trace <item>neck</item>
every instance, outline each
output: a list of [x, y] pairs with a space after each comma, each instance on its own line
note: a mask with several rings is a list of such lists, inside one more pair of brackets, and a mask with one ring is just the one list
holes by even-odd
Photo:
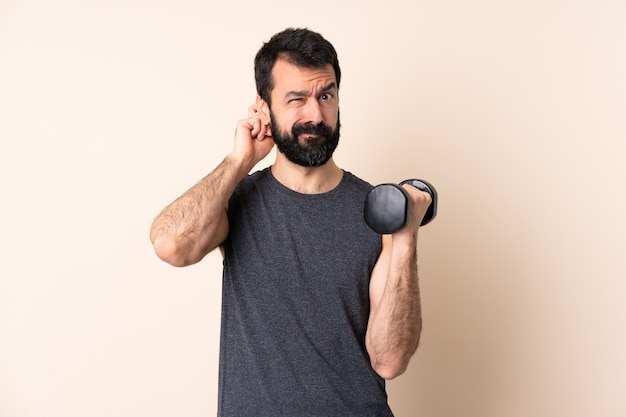
[[339, 184], [343, 176], [343, 171], [334, 162], [332, 158], [325, 164], [319, 167], [305, 167], [295, 164], [288, 160], [281, 154], [277, 153], [276, 161], [271, 168], [273, 176], [282, 184], [292, 190], [304, 194], [321, 194], [332, 190]]

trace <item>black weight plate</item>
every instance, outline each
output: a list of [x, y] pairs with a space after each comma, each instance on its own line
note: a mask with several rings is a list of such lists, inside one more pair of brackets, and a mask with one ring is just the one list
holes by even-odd
[[369, 227], [376, 232], [382, 234], [388, 234], [396, 232], [406, 225], [409, 216], [408, 193], [401, 187], [395, 184], [382, 184], [373, 188], [366, 196], [364, 210], [364, 218]]

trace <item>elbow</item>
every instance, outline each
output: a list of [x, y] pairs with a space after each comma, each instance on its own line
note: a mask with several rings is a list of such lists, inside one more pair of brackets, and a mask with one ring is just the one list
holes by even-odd
[[407, 370], [411, 359], [417, 350], [419, 339], [419, 334], [416, 340], [409, 345], [401, 346], [396, 346], [396, 348], [383, 351], [372, 349], [371, 342], [367, 349], [370, 356], [371, 365], [373, 369], [378, 375], [386, 380], [391, 380], [405, 373]]
[[395, 348], [377, 352], [373, 349], [367, 349], [370, 355], [371, 365], [373, 369], [378, 375], [386, 380], [392, 380], [405, 373], [407, 370], [411, 359], [416, 352], [419, 341], [419, 334], [417, 339], [408, 345], [400, 346], [396, 346]]
[[396, 363], [392, 363], [373, 365], [373, 369], [378, 375], [386, 380], [391, 380], [405, 373], [408, 367], [408, 360], [401, 361], [397, 361]]
[[153, 247], [156, 254], [160, 259], [169, 264], [176, 267], [182, 267], [190, 265], [193, 263], [184, 254], [179, 245], [174, 241], [160, 236], [152, 238]]

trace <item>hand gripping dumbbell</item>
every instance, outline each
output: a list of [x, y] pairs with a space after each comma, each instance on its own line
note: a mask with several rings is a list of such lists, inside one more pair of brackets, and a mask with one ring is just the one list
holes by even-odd
[[370, 190], [366, 196], [364, 210], [364, 218], [369, 227], [376, 232], [382, 234], [391, 234], [405, 227], [410, 222], [410, 215], [411, 199], [408, 192], [401, 185], [408, 184], [430, 194], [432, 201], [425, 214], [421, 223], [422, 226], [427, 224], [435, 218], [437, 209], [437, 193], [434, 187], [429, 183], [423, 180], [413, 179], [403, 181], [400, 185], [394, 184], [382, 184], [377, 186]]

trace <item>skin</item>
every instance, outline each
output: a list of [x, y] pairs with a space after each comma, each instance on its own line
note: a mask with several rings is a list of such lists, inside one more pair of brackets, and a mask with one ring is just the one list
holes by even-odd
[[[273, 148], [272, 129], [290, 130], [294, 123], [321, 122], [333, 127], [337, 126], [339, 106], [338, 90], [333, 69], [330, 65], [317, 69], [299, 68], [279, 59], [271, 71], [276, 84], [270, 95], [275, 126], [271, 126], [269, 105], [259, 97], [248, 110], [248, 118], [238, 121], [232, 151], [217, 168], [162, 211], [153, 222], [150, 235], [156, 254], [165, 261], [175, 266], [184, 266], [196, 263], [222, 243], [228, 234], [227, 202], [238, 184], [250, 171]], [[382, 250], [370, 278], [370, 300], [371, 308], [366, 337], [366, 348], [370, 356], [373, 369], [385, 379], [392, 379], [405, 372], [410, 359], [417, 348], [421, 329], [421, 309], [417, 262], [417, 243], [420, 223], [431, 201], [429, 194], [405, 184], [411, 199], [411, 221], [405, 228], [391, 235], [383, 235]], [[293, 163], [278, 151], [271, 171], [278, 181], [295, 191], [306, 194], [324, 193], [336, 187], [344, 174], [332, 158], [324, 165], [317, 167], [303, 167]], [[314, 135], [301, 135], [298, 139], [304, 147], [308, 141], [321, 140]]]

